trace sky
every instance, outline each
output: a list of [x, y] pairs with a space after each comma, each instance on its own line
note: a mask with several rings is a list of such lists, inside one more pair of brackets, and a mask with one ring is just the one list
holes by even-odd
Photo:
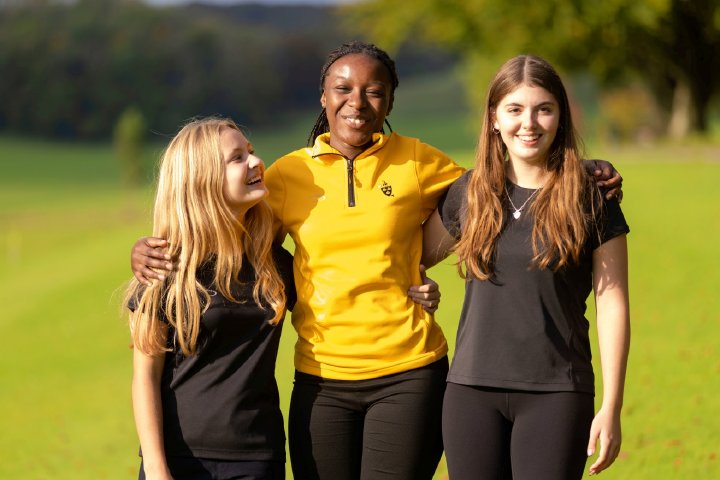
[[144, 0], [146, 4], [157, 5], [186, 4], [189, 3], [204, 3], [222, 5], [228, 5], [244, 3], [255, 3], [271, 5], [277, 5], [282, 4], [286, 5], [291, 4], [325, 5], [355, 3], [359, 0]]

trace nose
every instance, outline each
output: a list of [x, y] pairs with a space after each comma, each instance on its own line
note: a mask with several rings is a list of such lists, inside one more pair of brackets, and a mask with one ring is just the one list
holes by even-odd
[[354, 89], [351, 93], [348, 101], [349, 105], [356, 109], [360, 109], [364, 107], [366, 103], [365, 93], [358, 89]]
[[264, 163], [261, 158], [254, 154], [250, 154], [248, 157], [248, 168], [251, 169], [259, 169], [262, 173], [265, 169]]
[[521, 120], [522, 122], [522, 127], [526, 129], [532, 129], [536, 125], [537, 121], [537, 114], [531, 109], [527, 109], [523, 112]]

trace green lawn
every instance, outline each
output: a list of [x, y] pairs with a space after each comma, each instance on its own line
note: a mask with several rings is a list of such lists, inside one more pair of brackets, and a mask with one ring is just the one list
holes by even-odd
[[[121, 479], [136, 476], [138, 457], [130, 401], [131, 356], [127, 330], [118, 313], [119, 293], [129, 276], [129, 248], [137, 237], [150, 231], [151, 191], [122, 189], [110, 149], [105, 145], [62, 144], [0, 137], [0, 302], [6, 311], [0, 318], [0, 336], [4, 341], [0, 396], [3, 432], [0, 436], [0, 479]], [[720, 419], [720, 383], [716, 382], [720, 371], [720, 260], [715, 243], [720, 239], [720, 146], [695, 145], [677, 146], [595, 148], [590, 154], [612, 160], [625, 177], [623, 206], [632, 231], [629, 237], [633, 339], [624, 416], [624, 442], [620, 460], [602, 477], [638, 480], [720, 478]], [[393, 124], [398, 131], [424, 137], [428, 131], [441, 133], [448, 143], [442, 146], [464, 163], [470, 162], [472, 145], [463, 118], [442, 111], [431, 123], [414, 120], [412, 112], [398, 111]], [[463, 292], [450, 261], [429, 272], [441, 285], [444, 299], [437, 316], [452, 345]], [[291, 386], [294, 331], [286, 325], [277, 371], [285, 412]], [[292, 135], [285, 132], [251, 132], [262, 155], [264, 145], [299, 145], [306, 132], [298, 126]], [[152, 148], [147, 157], [156, 156], [158, 148]], [[445, 477], [442, 465], [437, 478]]]

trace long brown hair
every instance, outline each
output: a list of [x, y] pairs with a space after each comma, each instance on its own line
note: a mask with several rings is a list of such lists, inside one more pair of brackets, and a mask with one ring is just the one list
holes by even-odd
[[225, 172], [220, 143], [220, 131], [225, 128], [240, 129], [232, 120], [215, 117], [191, 121], [172, 139], [161, 158], [154, 212], [154, 236], [168, 239], [170, 254], [177, 258], [178, 269], [167, 276], [166, 280], [146, 287], [133, 278], [127, 288], [124, 306], [134, 305], [129, 321], [134, 347], [151, 356], [168, 350], [163, 334], [166, 321], [176, 330], [175, 341], [186, 356], [196, 352], [201, 315], [210, 302], [210, 293], [196, 278], [197, 270], [209, 262], [214, 262], [214, 283], [220, 294], [238, 303], [231, 293], [231, 282], [238, 279], [245, 255], [254, 268], [256, 279], [252, 297], [259, 306], [269, 305], [275, 313], [270, 323], [277, 324], [284, 313], [286, 297], [284, 287], [272, 257], [272, 211], [264, 200], [250, 208], [241, 221], [224, 200], [223, 187]]
[[[547, 179], [530, 207], [535, 217], [532, 236], [533, 266], [556, 270], [571, 261], [577, 262], [588, 235], [588, 220], [594, 215], [595, 195], [597, 189], [582, 165], [579, 140], [573, 126], [567, 93], [560, 78], [552, 66], [542, 58], [530, 55], [521, 55], [511, 59], [502, 66], [491, 83], [486, 100], [484, 119], [477, 147], [475, 167], [469, 177], [461, 238], [455, 248], [459, 258], [458, 268], [463, 276], [467, 274], [482, 280], [492, 277], [496, 243], [507, 219], [503, 198], [506, 181], [506, 161], [508, 153], [500, 135], [493, 132], [496, 109], [504, 97], [523, 85], [543, 88], [552, 94], [558, 103], [560, 112], [558, 130], [546, 158]], [[463, 272], [463, 264], [467, 272]]]

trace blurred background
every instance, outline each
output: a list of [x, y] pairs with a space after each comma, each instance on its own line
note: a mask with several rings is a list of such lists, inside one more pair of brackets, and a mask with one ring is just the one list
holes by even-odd
[[[522, 52], [542, 55], [559, 69], [572, 96], [574, 118], [585, 141], [587, 157], [610, 159], [625, 177], [623, 207], [632, 231], [629, 237], [633, 339], [624, 412], [624, 446], [618, 461], [603, 477], [619, 479], [720, 479], [720, 312], [720, 187], [720, 2], [716, 0], [544, 0], [380, 0], [360, 1], [0, 0], [0, 306], [0, 337], [4, 341], [0, 371], [0, 479], [116, 479], [136, 477], [139, 462], [130, 401], [131, 354], [127, 328], [119, 310], [120, 293], [129, 277], [129, 250], [136, 239], [151, 232], [153, 182], [160, 151], [185, 120], [198, 115], [223, 114], [241, 123], [266, 163], [305, 144], [319, 110], [319, 73], [328, 52], [343, 42], [356, 38], [375, 42], [394, 56], [401, 79], [390, 121], [398, 133], [417, 137], [444, 150], [461, 164], [471, 167], [482, 102], [490, 79], [505, 60]], [[440, 283], [444, 298], [437, 316], [452, 346], [464, 290], [450, 259], [429, 272]], [[291, 386], [294, 331], [286, 324], [277, 370], [285, 412]], [[435, 478], [448, 478], [443, 461]]]

